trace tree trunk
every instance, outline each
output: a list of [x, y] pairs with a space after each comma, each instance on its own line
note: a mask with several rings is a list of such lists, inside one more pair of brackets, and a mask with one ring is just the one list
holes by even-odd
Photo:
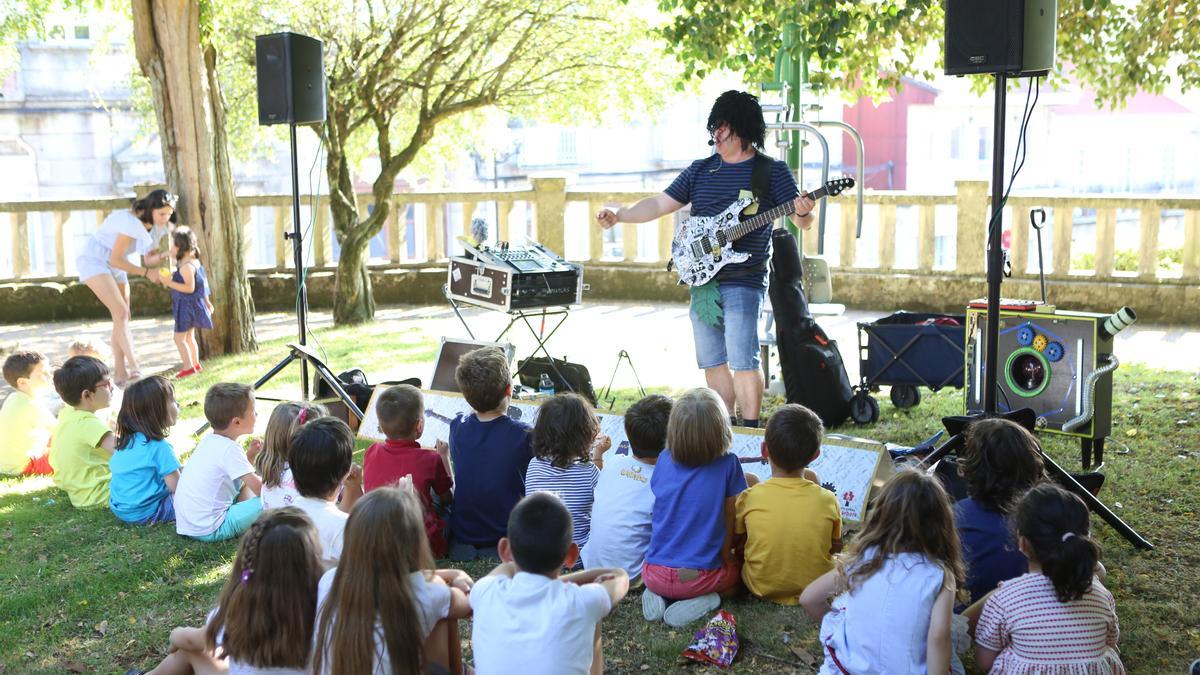
[[365, 263], [369, 241], [352, 236], [342, 240], [336, 276], [334, 314], [335, 325], [343, 325], [363, 323], [373, 318], [375, 307], [369, 271]]
[[169, 187], [181, 197], [177, 208], [179, 223], [191, 226], [198, 236], [212, 294], [214, 329], [200, 332], [201, 351], [207, 356], [253, 350], [257, 347], [253, 324], [254, 308], [245, 267], [244, 226], [239, 217], [228, 154], [223, 101], [217, 78], [215, 51], [202, 46], [199, 25], [200, 8], [197, 0], [132, 0], [136, 54], [142, 71], [151, 84], [158, 121], [165, 173]]

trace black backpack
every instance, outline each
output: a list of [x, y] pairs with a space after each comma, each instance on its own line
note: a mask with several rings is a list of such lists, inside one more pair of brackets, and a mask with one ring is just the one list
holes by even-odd
[[827, 428], [843, 423], [849, 415], [852, 390], [836, 341], [830, 339], [812, 317], [802, 285], [802, 268], [796, 239], [785, 229], [776, 229], [772, 235], [772, 255], [769, 279], [769, 293], [773, 309], [777, 343], [787, 402], [802, 404], [816, 413]]
[[590, 402], [592, 406], [597, 406], [597, 399], [588, 370], [585, 366], [560, 359], [553, 359], [553, 366], [550, 359], [543, 357], [531, 357], [518, 362], [519, 379], [522, 385], [534, 389], [538, 389], [542, 374], [547, 374], [554, 387], [556, 393], [573, 392], [582, 396]]

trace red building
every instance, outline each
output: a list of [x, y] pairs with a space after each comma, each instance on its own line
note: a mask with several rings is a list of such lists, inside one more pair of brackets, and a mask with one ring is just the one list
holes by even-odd
[[[862, 138], [865, 150], [865, 187], [872, 189], [885, 189], [904, 190], [906, 185], [907, 129], [907, 112], [910, 105], [932, 103], [939, 93], [937, 89], [915, 80], [905, 78], [901, 92], [891, 91], [891, 101], [876, 105], [870, 98], [860, 98], [855, 104], [844, 106], [842, 120], [857, 129]], [[855, 165], [855, 146], [847, 141], [843, 146], [842, 164], [848, 168]]]

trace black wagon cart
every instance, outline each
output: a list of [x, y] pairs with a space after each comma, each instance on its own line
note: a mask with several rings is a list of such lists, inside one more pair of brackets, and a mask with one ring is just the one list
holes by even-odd
[[856, 386], [850, 409], [851, 418], [860, 425], [876, 422], [880, 413], [879, 405], [871, 393], [879, 390], [879, 385], [891, 385], [890, 396], [893, 405], [902, 409], [917, 406], [920, 401], [919, 387], [926, 387], [935, 392], [946, 386], [962, 389], [964, 382], [965, 317], [961, 315], [899, 311], [872, 322], [856, 324], [858, 329], [861, 383]]

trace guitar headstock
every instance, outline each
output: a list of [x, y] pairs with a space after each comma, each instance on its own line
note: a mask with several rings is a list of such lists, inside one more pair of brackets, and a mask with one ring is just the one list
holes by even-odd
[[855, 187], [855, 182], [854, 178], [846, 176], [829, 180], [823, 185], [828, 196], [835, 196], [846, 190]]

